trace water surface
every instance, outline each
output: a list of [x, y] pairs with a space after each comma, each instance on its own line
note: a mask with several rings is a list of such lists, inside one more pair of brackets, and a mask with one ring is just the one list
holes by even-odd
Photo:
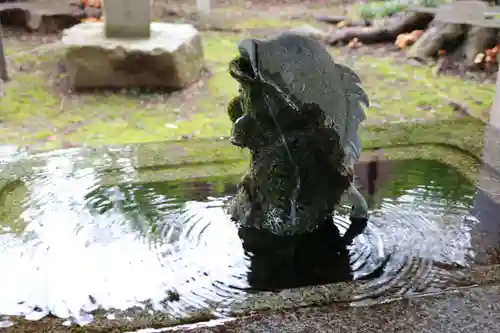
[[[478, 262], [473, 236], [478, 220], [469, 215], [476, 191], [475, 187], [456, 170], [438, 162], [423, 160], [378, 163], [376, 180], [368, 176], [368, 164], [357, 165], [358, 182], [362, 192], [368, 197], [372, 211], [368, 227], [347, 248], [336, 245], [333, 226], [297, 240], [285, 242], [241, 232], [225, 213], [225, 206], [235, 192], [239, 177], [225, 177], [161, 183], [135, 184], [133, 179], [138, 170], [123, 170], [124, 183], [116, 186], [102, 186], [102, 173], [96, 169], [78, 169], [68, 160], [54, 159], [45, 166], [35, 170], [32, 176], [9, 184], [0, 194], [0, 267], [4, 268], [0, 277], [0, 314], [26, 316], [30, 319], [39, 319], [49, 314], [81, 323], [91, 321], [90, 313], [97, 308], [122, 310], [146, 304], [152, 308], [181, 316], [189, 309], [211, 307], [223, 314], [233, 301], [252, 292], [352, 280], [363, 280], [351, 298], [360, 301], [392, 295], [417, 294], [441, 289], [458, 279], [457, 268], [470, 266]], [[341, 235], [349, 224], [347, 207], [341, 207], [334, 221]], [[259, 249], [249, 253], [248, 248]]]

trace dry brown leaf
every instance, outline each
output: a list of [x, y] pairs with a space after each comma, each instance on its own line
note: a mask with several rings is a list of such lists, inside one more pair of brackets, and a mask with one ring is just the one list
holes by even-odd
[[495, 56], [497, 52], [496, 52], [492, 49], [486, 49], [484, 53], [485, 53], [486, 56], [491, 57]]
[[415, 41], [423, 34], [424, 30], [415, 30], [411, 32], [411, 34], [414, 39], [414, 41]]
[[352, 39], [348, 44], [348, 47], [351, 48], [355, 48], [361, 46], [362, 44], [360, 43], [358, 38], [356, 38]]
[[486, 56], [485, 61], [487, 63], [491, 64], [495, 63], [495, 58], [494, 58], [490, 56]]
[[475, 64], [480, 64], [484, 62], [485, 58], [485, 54], [483, 53], [478, 53], [475, 58], [474, 61]]
[[85, 18], [81, 20], [82, 23], [87, 22], [102, 22], [103, 20], [103, 18], [87, 17], [89, 18]]
[[492, 64], [496, 64], [497, 62], [497, 58], [499, 51], [499, 47], [498, 45], [490, 49], [486, 49], [484, 53], [485, 55], [486, 56], [484, 61], [487, 63]]
[[404, 49], [408, 47], [411, 43], [412, 38], [410, 34], [403, 33], [403, 34], [398, 35], [397, 40], [396, 38], [395, 45], [397, 46], [401, 49]]
[[397, 40], [396, 38], [395, 45], [397, 46], [401, 49], [405, 49], [410, 46], [414, 44], [418, 38], [422, 35], [423, 31], [424, 30], [415, 30], [410, 33], [405, 33], [398, 35]]
[[396, 46], [401, 49], [405, 49], [407, 45], [406, 44], [406, 38], [405, 34], [401, 34], [397, 36], [395, 43]]
[[100, 8], [102, 4], [102, 1], [100, 0], [81, 0], [81, 1], [85, 7], [93, 7]]

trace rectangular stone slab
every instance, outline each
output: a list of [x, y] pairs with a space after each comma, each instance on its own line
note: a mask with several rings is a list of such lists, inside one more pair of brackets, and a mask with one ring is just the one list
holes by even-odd
[[151, 24], [152, 33], [150, 38], [123, 39], [119, 38], [106, 38], [104, 31], [104, 24], [100, 22], [84, 22], [64, 31], [62, 42], [66, 47], [65, 63], [71, 86], [74, 90], [98, 88], [119, 88], [154, 87], [172, 90], [181, 89], [198, 80], [204, 65], [204, 57], [200, 33], [192, 25], [163, 23], [155, 22]]

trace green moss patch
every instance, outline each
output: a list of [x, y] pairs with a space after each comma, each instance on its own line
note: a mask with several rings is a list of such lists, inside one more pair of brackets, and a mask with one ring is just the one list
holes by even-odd
[[[458, 114], [453, 108], [453, 102], [465, 105], [474, 116], [484, 118], [490, 106], [495, 94], [495, 85], [491, 83], [480, 83], [470, 80], [463, 80], [457, 77], [449, 76], [443, 76], [435, 77], [429, 68], [411, 66], [391, 58], [377, 58], [369, 56], [361, 56], [351, 60], [353, 64], [353, 69], [358, 72], [362, 80], [362, 85], [369, 96], [372, 105], [367, 112], [369, 121], [402, 121], [414, 119], [440, 119], [455, 118]], [[331, 51], [338, 61], [345, 61], [346, 56], [336, 49]]]
[[[68, 94], [61, 87], [65, 77], [58, 71], [62, 50], [54, 48], [35, 55], [19, 51], [19, 45], [6, 41], [6, 50], [12, 55], [9, 61], [21, 64], [30, 71], [11, 70], [12, 80], [4, 85], [4, 95], [0, 100], [0, 131], [2, 143], [23, 145], [35, 149], [45, 149], [79, 145], [119, 144], [227, 136], [230, 132], [230, 123], [226, 113], [227, 102], [237, 93], [237, 85], [227, 72], [228, 63], [237, 53], [236, 44], [247, 35], [230, 33], [203, 32], [204, 50], [210, 75], [183, 91], [170, 94], [152, 93], [148, 94], [129, 91], [118, 93]], [[354, 59], [354, 68], [361, 76], [364, 88], [371, 98], [371, 107], [367, 110], [369, 123], [396, 122], [409, 120], [452, 119], [456, 117], [456, 113], [450, 105], [449, 100], [465, 103], [474, 114], [482, 115], [492, 101], [495, 88], [493, 84], [482, 84], [453, 77], [434, 77], [429, 69], [398, 64], [395, 60], [364, 56]], [[344, 61], [338, 50], [331, 50], [338, 62]], [[251, 26], [255, 24], [251, 19], [240, 24]]]

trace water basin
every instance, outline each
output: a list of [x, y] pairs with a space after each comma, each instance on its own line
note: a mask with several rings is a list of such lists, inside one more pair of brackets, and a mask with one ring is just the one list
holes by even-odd
[[[332, 240], [333, 228], [320, 230], [312, 235], [284, 243], [272, 238], [256, 238], [251, 234], [241, 232], [225, 213], [227, 202], [235, 192], [240, 176], [236, 169], [218, 165], [219, 175], [208, 177], [197, 176], [186, 180], [163, 180], [159, 177], [142, 177], [142, 173], [169, 173], [162, 169], [136, 169], [131, 161], [124, 159], [112, 175], [97, 165], [77, 166], [73, 158], [46, 158], [46, 163], [36, 165], [24, 176], [7, 183], [0, 191], [0, 265], [6, 268], [0, 277], [0, 314], [36, 320], [50, 316], [62, 318], [65, 324], [91, 322], [96, 310], [110, 320], [130, 315], [130, 309], [164, 313], [174, 318], [185, 318], [201, 311], [210, 316], [226, 316], [258, 294], [260, 300], [279, 294], [278, 290], [336, 283], [339, 288], [332, 300], [360, 304], [368, 300], [382, 300], [387, 297], [423, 294], [470, 283], [460, 269], [474, 265], [498, 263], [495, 256], [481, 254], [474, 236], [477, 230], [489, 230], [469, 213], [475, 204], [476, 187], [458, 170], [436, 160], [416, 159], [395, 161], [382, 160], [377, 163], [377, 177], [367, 176], [374, 164], [362, 163], [356, 166], [359, 186], [371, 205], [371, 217], [368, 227], [346, 248], [339, 247]], [[334, 220], [341, 234], [348, 225], [348, 207], [342, 206]]]

